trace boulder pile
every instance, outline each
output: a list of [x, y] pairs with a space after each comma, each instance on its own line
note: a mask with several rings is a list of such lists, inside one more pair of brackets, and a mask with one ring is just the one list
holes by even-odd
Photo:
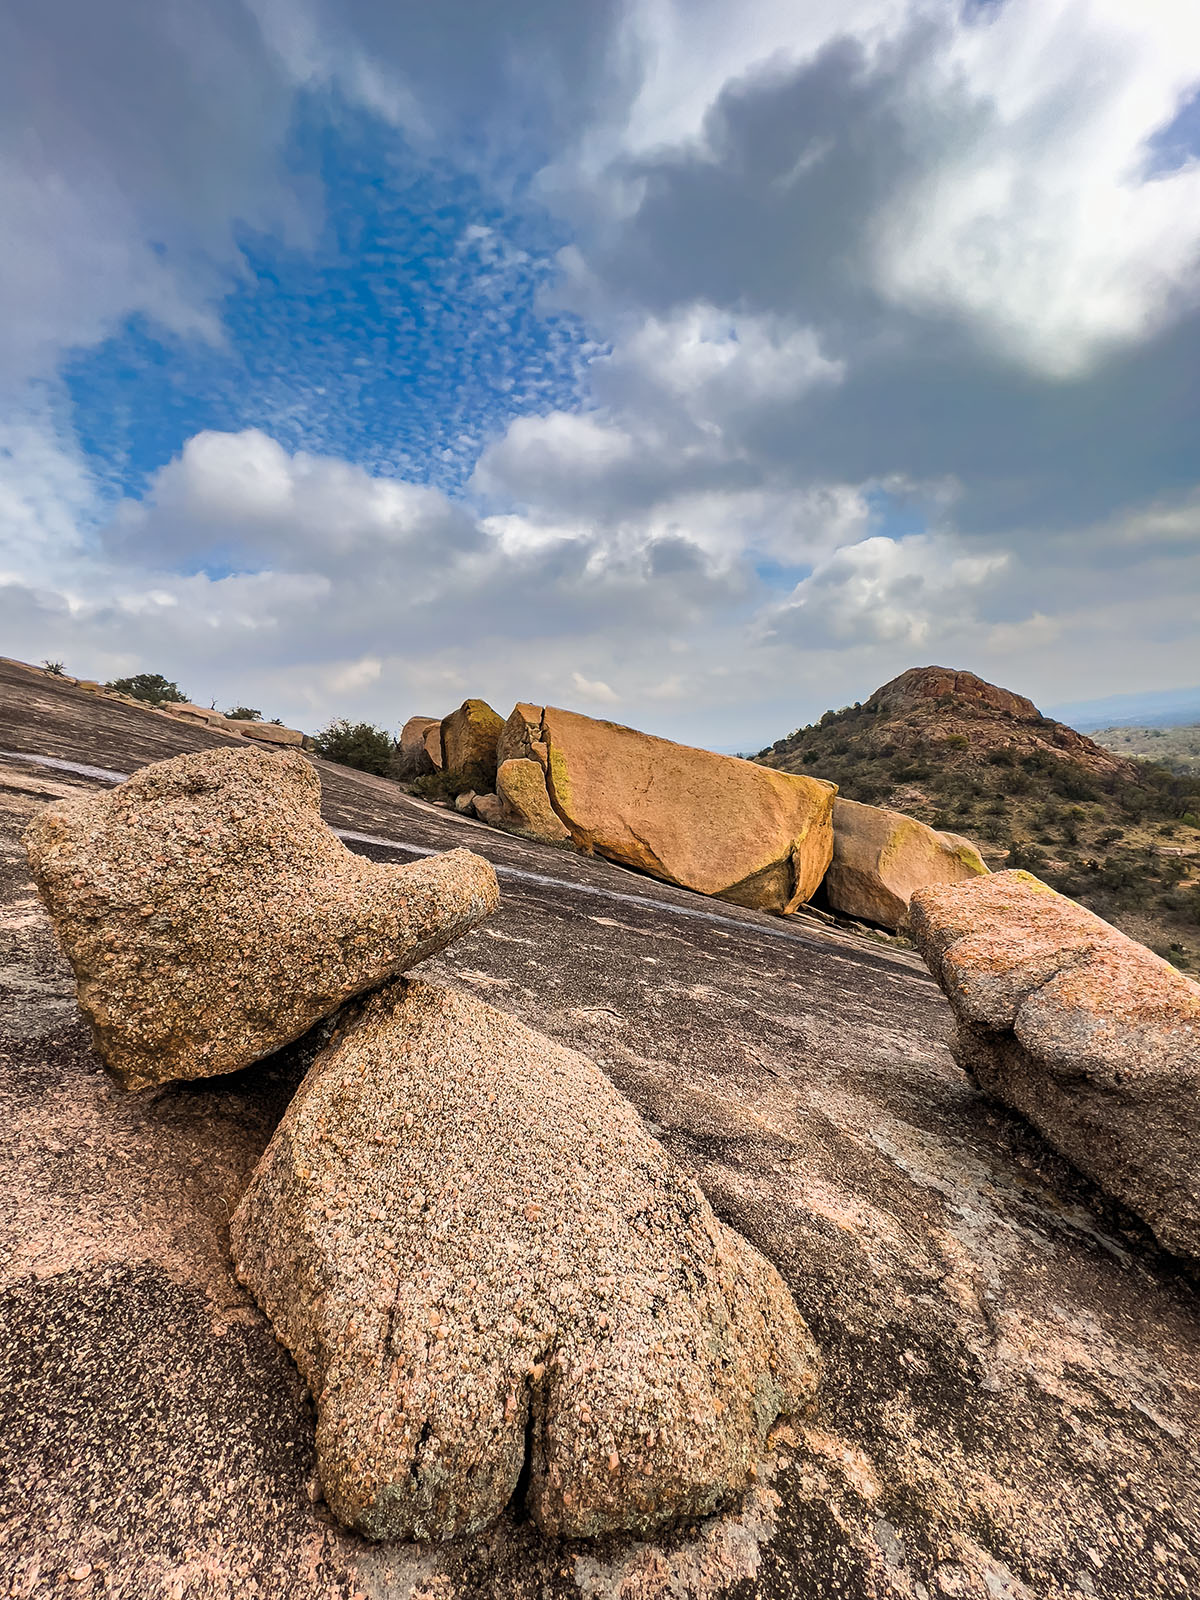
[[[959, 880], [988, 870], [973, 844], [892, 811], [836, 799], [836, 784], [677, 743], [559, 708], [519, 702], [505, 722], [482, 700], [469, 700], [440, 724], [442, 787], [449, 785], [459, 809], [522, 837], [595, 854], [676, 885], [750, 907], [788, 916], [819, 891], [830, 910], [897, 932], [906, 930], [910, 897], [917, 887]], [[435, 771], [420, 745], [431, 738], [430, 719], [412, 718], [404, 726], [394, 775], [410, 779]]]
[[1026, 1117], [1072, 1164], [1143, 1219], [1166, 1249], [1200, 1263], [1200, 986], [1091, 912], [1024, 871], [1008, 871], [917, 892], [910, 908], [913, 937], [957, 1014], [956, 1059], [985, 1089]]
[[594, 1064], [467, 995], [398, 976], [476, 925], [498, 905], [494, 870], [463, 849], [407, 866], [383, 867], [349, 854], [320, 818], [318, 776], [302, 755], [228, 748], [158, 762], [112, 791], [56, 801], [26, 831], [34, 878], [77, 976], [80, 1001], [105, 1064], [129, 1088], [235, 1070], [309, 1031], [317, 1055], [253, 1175], [232, 1223], [233, 1262], [310, 1385], [317, 1407], [317, 1467], [333, 1512], [372, 1538], [445, 1539], [486, 1526], [516, 1497], [545, 1533], [577, 1537], [650, 1528], [714, 1510], [748, 1486], [775, 1420], [806, 1408], [819, 1371], [813, 1340], [776, 1269], [724, 1224]]

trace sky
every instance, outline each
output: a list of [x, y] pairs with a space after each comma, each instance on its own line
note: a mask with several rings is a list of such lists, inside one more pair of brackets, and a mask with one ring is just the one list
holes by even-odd
[[248, 704], [310, 731], [343, 714], [390, 728], [481, 695], [505, 714], [516, 700], [555, 703], [717, 749], [754, 750], [916, 664], [956, 666], [1053, 705], [1200, 684], [1200, 7], [1188, 0], [596, 0], [439, 0], [41, 0], [0, 14], [0, 652], [99, 678], [160, 671], [201, 704]]

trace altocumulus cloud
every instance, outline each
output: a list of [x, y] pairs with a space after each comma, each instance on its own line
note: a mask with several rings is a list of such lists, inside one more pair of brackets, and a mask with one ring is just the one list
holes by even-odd
[[201, 0], [179, 28], [119, 0], [100, 28], [89, 8], [56, 0], [7, 23], [0, 90], [37, 139], [9, 134], [0, 155], [12, 244], [0, 269], [9, 317], [0, 344], [0, 620], [7, 652], [62, 656], [81, 672], [164, 669], [202, 699], [250, 699], [307, 726], [341, 711], [390, 722], [481, 692], [499, 704], [547, 696], [716, 745], [748, 747], [924, 658], [974, 667], [1044, 700], [1192, 681], [1196, 656], [1200, 475], [1186, 395], [1200, 350], [1200, 167], [1194, 147], [1200, 16], [1187, 0], [849, 1], [838, 6], [710, 3], [564, 7], [528, 0], [520, 28], [470, 0], [425, 9], [298, 0]]

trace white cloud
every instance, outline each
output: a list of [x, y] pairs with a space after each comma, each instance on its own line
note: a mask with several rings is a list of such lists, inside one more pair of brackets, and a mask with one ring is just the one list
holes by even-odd
[[571, 681], [577, 695], [587, 701], [606, 705], [619, 703], [620, 696], [603, 680], [589, 680], [576, 670], [571, 673]]
[[974, 621], [977, 596], [1007, 566], [1006, 554], [968, 555], [947, 535], [915, 535], [898, 539], [877, 535], [838, 549], [799, 583], [786, 603], [774, 609], [766, 619], [769, 631], [812, 645], [830, 642], [856, 644], [866, 639], [913, 648], [925, 647], [934, 636], [953, 637]]
[[879, 225], [876, 266], [884, 290], [909, 305], [952, 308], [1021, 360], [1057, 376], [1076, 373], [1114, 344], [1143, 337], [1200, 295], [1200, 164], [1193, 160], [1171, 172], [1150, 174], [1148, 145], [1200, 83], [1200, 10], [1186, 0], [1155, 0], [1132, 8], [1125, 0], [1007, 0], [954, 32], [918, 78], [908, 116], [913, 129], [935, 130], [948, 107], [959, 107], [950, 138], [936, 150], [925, 171], [902, 189]]

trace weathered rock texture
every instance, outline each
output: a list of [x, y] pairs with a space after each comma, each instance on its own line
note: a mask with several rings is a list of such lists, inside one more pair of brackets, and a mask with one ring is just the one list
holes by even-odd
[[24, 834], [29, 864], [77, 979], [79, 1001], [107, 1066], [129, 1088], [233, 1071], [281, 1047], [352, 996], [423, 960], [481, 921], [499, 902], [491, 865], [464, 849], [399, 867], [377, 865], [350, 853], [320, 818], [320, 779], [302, 755], [228, 748], [177, 757], [145, 768], [115, 790], [53, 804], [40, 814]]
[[470, 780], [470, 785], [486, 791], [493, 787], [496, 773], [498, 740], [504, 725], [503, 720], [486, 702], [478, 699], [468, 699], [441, 723], [442, 766], [449, 773], [460, 773]]
[[508, 759], [499, 764], [496, 779], [496, 791], [500, 804], [500, 824], [514, 832], [549, 843], [567, 843], [572, 838], [569, 830], [554, 811], [549, 798], [545, 771], [537, 759]]
[[[398, 779], [408, 781], [434, 772], [435, 764], [429, 749], [429, 743], [436, 743], [440, 761], [440, 719], [422, 716], [413, 716], [406, 721], [401, 731], [398, 749], [392, 763], [392, 773]], [[426, 739], [432, 732], [433, 740]]]
[[545, 746], [549, 798], [577, 846], [664, 880], [752, 907], [786, 914], [811, 897], [824, 876], [832, 856], [832, 805], [836, 787], [813, 778], [781, 773], [742, 760], [684, 746], [605, 721], [546, 706], [541, 714], [537, 742]]
[[912, 935], [958, 1015], [957, 1060], [991, 1093], [1025, 1115], [1060, 1152], [1105, 1190], [1143, 1218], [1167, 1249], [1200, 1261], [1200, 986], [1087, 910], [1023, 872], [1006, 871], [960, 884], [920, 891], [912, 901]]
[[913, 893], [921, 887], [956, 882], [988, 872], [977, 848], [969, 841], [954, 834], [939, 832], [905, 814], [837, 797], [833, 807], [833, 857], [822, 888], [831, 909], [897, 931], [907, 927], [909, 904]]
[[521, 1484], [532, 1520], [547, 1534], [584, 1537], [710, 1512], [748, 1484], [775, 1419], [804, 1408], [816, 1385], [816, 1348], [776, 1270], [716, 1217], [695, 1183], [683, 1175], [594, 1063], [464, 993], [402, 980], [360, 1002], [308, 1075], [279, 1126], [232, 1221], [236, 1266], [317, 1397], [317, 1464], [334, 1513], [373, 1538], [444, 1539], [485, 1526], [500, 1514]]
[[503, 726], [497, 742], [497, 760], [499, 765], [513, 759], [534, 759], [545, 769], [548, 763], [548, 749], [542, 734], [542, 708], [529, 703], [518, 703]]
[[269, 722], [247, 721], [238, 722], [236, 730], [246, 738], [273, 745], [298, 747], [304, 744], [304, 734], [300, 731]]

